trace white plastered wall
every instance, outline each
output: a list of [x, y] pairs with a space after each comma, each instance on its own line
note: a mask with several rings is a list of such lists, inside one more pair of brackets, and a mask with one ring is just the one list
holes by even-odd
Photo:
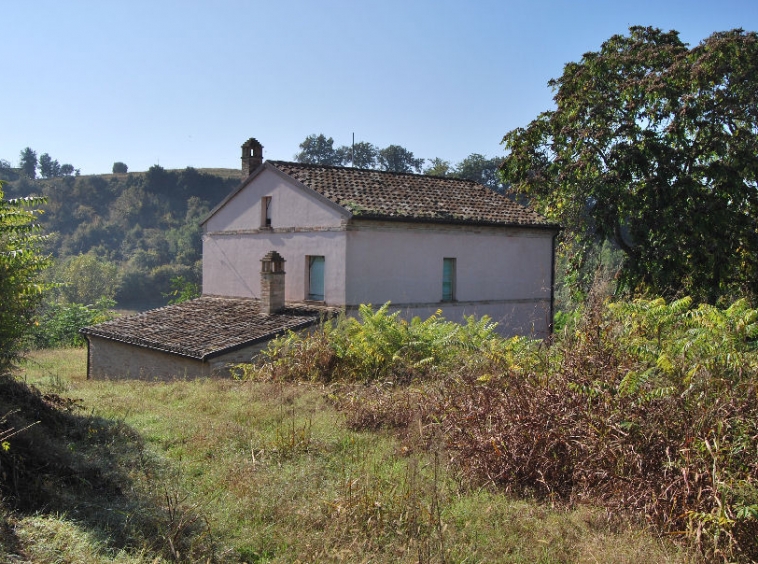
[[251, 181], [235, 194], [204, 223], [206, 233], [260, 230], [262, 221], [262, 212], [261, 203], [263, 197], [271, 197], [272, 228], [318, 228], [339, 226], [347, 214], [334, 204], [272, 168], [265, 168], [259, 173]]
[[[552, 231], [534, 229], [455, 226], [445, 226], [417, 223], [364, 222], [356, 221], [348, 232], [346, 305], [353, 307], [366, 302], [377, 306], [389, 301], [406, 316], [427, 317], [440, 308], [447, 319], [457, 321], [464, 315], [488, 315], [500, 324], [502, 334], [529, 334], [541, 337], [548, 334], [551, 308], [552, 258]], [[456, 279], [455, 302], [442, 302], [442, 274], [444, 258], [456, 258]]]
[[[307, 293], [307, 255], [325, 256], [325, 300], [328, 305], [355, 307], [363, 302], [377, 306], [389, 301], [406, 316], [429, 316], [439, 308], [447, 319], [459, 321], [463, 315], [488, 315], [499, 323], [502, 334], [525, 334], [540, 337], [547, 335], [551, 321], [552, 245], [553, 231], [542, 229], [440, 225], [409, 222], [385, 222], [350, 219], [346, 211], [273, 169], [264, 169], [251, 182], [226, 202], [204, 225], [203, 250], [203, 290], [204, 294], [260, 298], [260, 259], [271, 250], [277, 250], [286, 260], [285, 299], [289, 302], [304, 301]], [[456, 302], [442, 302], [442, 258], [456, 258]], [[263, 197], [271, 197], [272, 229], [261, 228]]]
[[[345, 299], [345, 221], [348, 214], [335, 205], [274, 170], [265, 169], [205, 222], [203, 241], [203, 294], [260, 298], [260, 260], [268, 251], [276, 250], [285, 260], [285, 300], [290, 301], [304, 301], [307, 291], [307, 256], [325, 256], [325, 300], [327, 304], [342, 305]], [[262, 228], [262, 202], [264, 197], [271, 197], [271, 228]]]

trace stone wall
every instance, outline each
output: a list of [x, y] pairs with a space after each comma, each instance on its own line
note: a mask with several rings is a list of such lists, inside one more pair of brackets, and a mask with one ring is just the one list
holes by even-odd
[[154, 381], [166, 381], [176, 379], [191, 379], [229, 376], [228, 364], [248, 362], [264, 348], [267, 343], [250, 346], [214, 358], [205, 362], [178, 355], [145, 348], [88, 335], [88, 379], [136, 379]]

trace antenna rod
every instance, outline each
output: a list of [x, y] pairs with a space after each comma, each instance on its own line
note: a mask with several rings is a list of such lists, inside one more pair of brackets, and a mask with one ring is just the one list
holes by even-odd
[[355, 138], [354, 131], [352, 134], [352, 140], [351, 159], [351, 166], [354, 167], [354, 154]]

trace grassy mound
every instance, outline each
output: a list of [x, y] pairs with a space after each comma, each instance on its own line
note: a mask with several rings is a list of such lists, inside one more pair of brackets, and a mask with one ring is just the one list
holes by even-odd
[[[64, 535], [74, 547], [78, 542], [92, 552], [90, 560], [95, 561], [94, 554], [112, 556], [137, 547], [159, 557], [171, 558], [181, 553], [200, 556], [210, 549], [197, 542], [197, 516], [185, 516], [185, 524], [177, 528], [176, 517], [156, 492], [144, 486], [151, 474], [160, 470], [147, 451], [141, 436], [122, 420], [104, 417], [86, 412], [82, 400], [69, 398], [52, 392], [44, 393], [10, 375], [2, 375], [0, 379], [0, 413], [5, 414], [0, 422], [0, 436], [4, 437], [0, 451], [0, 492], [2, 496], [2, 545], [9, 554], [29, 555], [23, 546], [36, 543], [36, 535]], [[42, 515], [65, 515], [65, 523], [50, 523], [38, 518]], [[31, 527], [19, 527], [18, 519], [24, 516], [39, 520]], [[20, 529], [26, 538], [18, 538]], [[73, 555], [79, 550], [69, 547]], [[60, 556], [49, 555], [56, 561]]]

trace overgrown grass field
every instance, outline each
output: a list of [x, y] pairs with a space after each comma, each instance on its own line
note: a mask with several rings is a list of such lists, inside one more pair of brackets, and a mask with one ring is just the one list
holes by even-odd
[[[343, 373], [338, 382], [312, 371], [308, 378], [297, 377], [297, 367], [316, 370], [290, 349], [304, 346], [292, 339], [278, 343], [267, 366], [240, 380], [179, 381], [168, 383], [86, 381], [83, 348], [33, 352], [20, 368], [14, 387], [6, 382], [2, 409], [21, 394], [21, 381], [41, 391], [22, 408], [40, 423], [9, 439], [1, 469], [16, 465], [18, 476], [4, 496], [0, 560], [26, 562], [553, 562], [697, 562], [696, 553], [646, 525], [644, 519], [588, 503], [567, 503], [557, 497], [510, 492], [494, 479], [474, 479], [435, 423], [414, 402], [439, 392], [441, 377], [430, 378], [435, 365], [452, 371], [454, 360], [430, 360], [429, 349], [403, 364], [398, 353], [386, 358], [395, 368], [373, 365], [375, 379], [357, 383], [347, 378], [348, 369], [317, 337], [310, 347], [321, 347], [318, 361], [331, 366], [331, 375]], [[445, 340], [449, 349], [456, 338], [439, 329], [434, 338]], [[385, 313], [373, 319], [392, 330]], [[43, 452], [48, 463], [34, 467]], [[423, 330], [406, 326], [399, 331]], [[403, 382], [389, 383], [395, 375]]]

